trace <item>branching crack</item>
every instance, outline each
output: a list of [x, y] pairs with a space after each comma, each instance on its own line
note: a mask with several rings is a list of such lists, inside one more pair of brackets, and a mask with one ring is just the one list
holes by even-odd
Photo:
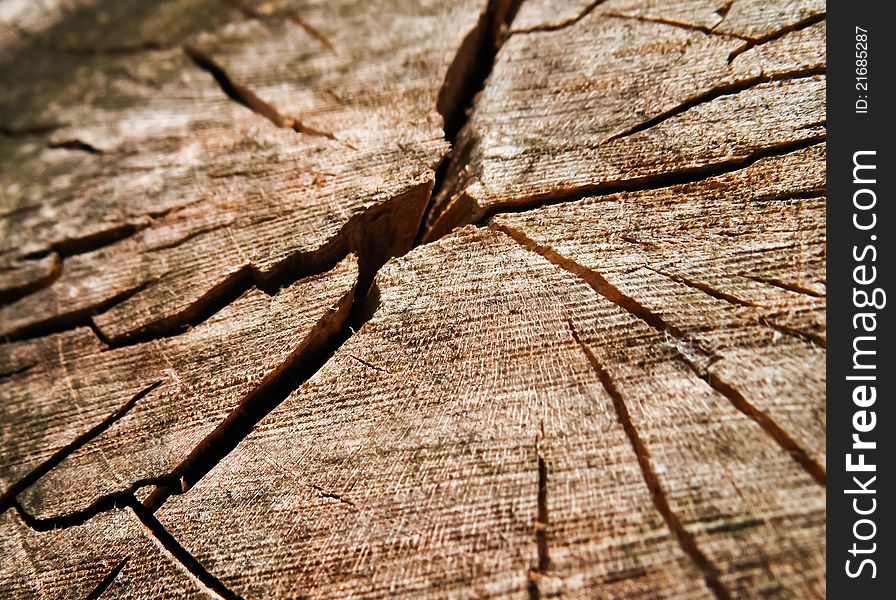
[[47, 459], [22, 478], [12, 485], [0, 498], [0, 512], [4, 511], [12, 505], [16, 496], [43, 476], [69, 456], [90, 442], [108, 429], [127, 414], [140, 400], [148, 395], [160, 385], [162, 381], [156, 381], [142, 389], [134, 395], [115, 411], [96, 425], [77, 437], [68, 444], [58, 450]]
[[709, 559], [698, 546], [692, 533], [685, 528], [677, 514], [672, 510], [662, 485], [653, 467], [649, 451], [639, 434], [634, 424], [623, 396], [610, 375], [587, 344], [583, 342], [570, 319], [569, 324], [572, 337], [586, 356], [604, 388], [612, 400], [617, 416], [634, 450], [644, 480], [648, 488], [655, 507], [662, 516], [677, 539], [680, 546], [702, 572], [707, 586], [714, 594], [718, 600], [728, 600], [731, 596], [720, 580], [720, 570]]

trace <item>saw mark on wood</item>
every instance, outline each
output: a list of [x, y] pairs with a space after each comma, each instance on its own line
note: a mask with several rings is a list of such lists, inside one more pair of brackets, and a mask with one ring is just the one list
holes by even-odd
[[650, 454], [631, 418], [624, 398], [611, 376], [588, 346], [580, 337], [571, 320], [568, 320], [570, 331], [573, 338], [585, 355], [613, 403], [614, 408], [634, 451], [645, 482], [657, 511], [661, 514], [670, 529], [677, 539], [681, 548], [701, 571], [708, 588], [712, 591], [718, 600], [729, 600], [731, 596], [720, 580], [720, 571], [708, 558], [698, 546], [694, 537], [684, 526], [677, 514], [673, 511], [651, 462]]

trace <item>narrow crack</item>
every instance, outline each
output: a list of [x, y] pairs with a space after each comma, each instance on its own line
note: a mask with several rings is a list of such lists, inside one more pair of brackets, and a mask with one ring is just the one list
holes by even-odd
[[750, 38], [734, 34], [714, 31], [714, 28], [656, 17], [651, 17], [636, 15], [629, 15], [618, 13], [606, 12], [601, 16], [623, 19], [641, 21], [639, 22], [660, 24], [691, 31], [701, 32], [707, 35], [713, 35], [733, 39], [738, 39], [746, 41], [750, 41]]
[[757, 423], [779, 446], [817, 481], [823, 485], [824, 477], [824, 468], [816, 463], [771, 417], [748, 402], [744, 396], [732, 386], [723, 382], [700, 366], [696, 357], [708, 357], [710, 362], [718, 358], [713, 352], [702, 348], [681, 330], [665, 321], [661, 316], [631, 297], [624, 294], [598, 272], [582, 265], [531, 239], [522, 232], [507, 225], [492, 223], [491, 229], [506, 234], [528, 250], [537, 253], [549, 261], [585, 281], [598, 293], [624, 310], [657, 330], [671, 335], [678, 343], [676, 347], [677, 353], [704, 382], [727, 398], [738, 410]]
[[728, 63], [731, 64], [737, 56], [753, 48], [773, 41], [781, 38], [790, 33], [805, 29], [823, 21], [826, 19], [826, 12], [815, 14], [761, 37], [752, 39], [743, 45], [732, 51], [728, 58]]
[[104, 153], [103, 151], [92, 145], [79, 139], [75, 138], [61, 141], [48, 143], [48, 147], [52, 149], [64, 149], [76, 151], [81, 151], [90, 154], [100, 155]]
[[575, 16], [555, 24], [539, 25], [527, 28], [519, 29], [514, 29], [510, 31], [510, 35], [525, 34], [540, 32], [549, 32], [558, 31], [574, 25], [582, 20], [592, 13], [595, 9], [607, 0], [594, 0], [579, 11]]
[[85, 597], [85, 600], [95, 600], [101, 597], [103, 593], [109, 589], [116, 578], [130, 560], [130, 556], [123, 559], [107, 573], [94, 589]]
[[171, 533], [166, 530], [150, 511], [134, 498], [129, 506], [149, 535], [159, 544], [166, 554], [185, 570], [189, 576], [211, 595], [225, 599], [236, 599], [241, 597], [231, 590], [219, 579], [212, 574], [185, 548], [181, 545]]
[[656, 510], [662, 515], [668, 527], [676, 537], [681, 548], [690, 558], [703, 574], [705, 583], [718, 600], [728, 600], [732, 597], [720, 580], [720, 571], [716, 565], [712, 563], [699, 547], [692, 533], [685, 528], [680, 519], [671, 507], [665, 492], [653, 466], [648, 448], [641, 438], [634, 424], [623, 396], [611, 376], [588, 346], [582, 341], [571, 320], [568, 320], [569, 326], [573, 338], [587, 358], [613, 403], [619, 421], [622, 425], [636, 456], [644, 480], [648, 488]]
[[12, 286], [0, 290], [0, 306], [11, 304], [33, 293], [50, 286], [61, 276], [62, 270], [62, 259], [57, 252], [52, 252], [43, 258], [48, 258], [52, 263], [49, 271], [44, 275], [26, 283], [18, 286]]
[[758, 283], [764, 284], [791, 292], [818, 298], [825, 298], [826, 294], [799, 284], [800, 283], [792, 283], [773, 278], [759, 276], [746, 273], [741, 273], [741, 275]]
[[326, 490], [320, 486], [315, 484], [307, 483], [308, 486], [318, 492], [321, 497], [334, 500], [347, 505], [357, 510], [357, 508], [354, 502], [338, 494]]
[[342, 143], [351, 148], [357, 150], [354, 146], [337, 138], [332, 132], [322, 130], [306, 125], [301, 119], [281, 114], [276, 107], [262, 99], [249, 88], [233, 80], [224, 68], [207, 54], [195, 47], [185, 46], [184, 52], [196, 66], [210, 74], [218, 84], [221, 89], [229, 98], [265, 118], [279, 128], [291, 129], [301, 134], [324, 138]]
[[822, 486], [826, 485], [826, 469], [816, 461], [782, 428], [766, 413], [755, 406], [747, 400], [739, 390], [716, 373], [704, 368], [682, 355], [683, 361], [702, 379], [708, 383], [711, 387], [729, 400], [733, 406], [756, 423], [795, 461], [803, 467], [806, 472], [810, 474], [817, 483]]
[[600, 145], [603, 145], [627, 137], [654, 127], [697, 106], [711, 102], [723, 96], [735, 95], [764, 84], [777, 81], [787, 81], [807, 78], [826, 74], [826, 66], [817, 66], [770, 75], [762, 75], [741, 80], [725, 85], [717, 86], [694, 96], [663, 112], [641, 123], [609, 137]]
[[351, 293], [345, 295], [339, 304], [338, 310], [329, 312], [305, 341], [275, 372], [270, 374], [265, 382], [244, 398], [234, 410], [171, 472], [170, 483], [158, 486], [150, 494], [144, 503], [149, 510], [154, 511], [171, 496], [186, 492], [211, 470], [251, 432], [255, 425], [305, 382], [321, 369], [352, 334], [376, 309], [368, 305], [377, 294], [364, 294], [360, 282]]
[[645, 264], [644, 267], [666, 278], [704, 293], [709, 296], [737, 306], [756, 308], [755, 304], [732, 295], [713, 288], [707, 284], [693, 280], [683, 275], [670, 273], [663, 270], [657, 269]]
[[764, 325], [773, 329], [785, 335], [799, 339], [826, 350], [826, 337], [796, 328], [783, 325], [775, 321], [771, 318], [761, 318], [760, 322]]
[[55, 452], [46, 460], [12, 485], [0, 498], [0, 514], [15, 503], [15, 497], [59, 464], [69, 456], [86, 445], [111, 427], [122, 418], [142, 399], [148, 395], [163, 382], [159, 380], [145, 387], [134, 395], [115, 411], [100, 422]]
[[100, 340], [109, 347], [109, 341], [95, 325], [92, 319], [93, 315], [98, 314], [134, 296], [149, 286], [153, 281], [149, 280], [116, 294], [111, 297], [90, 306], [68, 312], [59, 313], [51, 317], [22, 326], [7, 332], [3, 337], [3, 341], [8, 342], [31, 340], [84, 327], [91, 328]]
[[[548, 505], [548, 470], [546, 462], [542, 454], [537, 440], [536, 439], [537, 473], [538, 471], [537, 506], [536, 517], [533, 528], [535, 533], [536, 551], [536, 563], [529, 570], [527, 574], [527, 589], [530, 600], [538, 600], [542, 597], [539, 584], [542, 577], [549, 571], [551, 563], [548, 546], [548, 526], [549, 522]], [[542, 437], [544, 431], [542, 426]]]
[[707, 179], [723, 175], [746, 168], [763, 159], [784, 155], [811, 147], [826, 141], [826, 134], [820, 134], [757, 149], [742, 157], [726, 159], [719, 162], [699, 166], [612, 182], [580, 186], [559, 192], [548, 192], [496, 203], [483, 211], [476, 221], [478, 225], [484, 225], [494, 216], [499, 213], [515, 213], [526, 212], [554, 205], [578, 201], [594, 196], [617, 194], [627, 192], [641, 192], [700, 182]]

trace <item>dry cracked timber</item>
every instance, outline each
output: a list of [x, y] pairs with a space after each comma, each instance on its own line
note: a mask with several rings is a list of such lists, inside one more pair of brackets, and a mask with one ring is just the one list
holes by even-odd
[[441, 597], [725, 598], [824, 596], [825, 128], [824, 4], [813, 0], [395, 1], [386, 2], [57, 0], [43, 3], [0, 3], [0, 552], [0, 597]]

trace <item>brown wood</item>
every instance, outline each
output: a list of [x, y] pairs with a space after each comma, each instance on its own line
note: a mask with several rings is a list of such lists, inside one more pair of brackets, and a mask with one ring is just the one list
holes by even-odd
[[512, 0], [321, 2], [298, 0], [61, 0], [35, 3], [0, 1], [0, 481], [0, 597], [548, 598], [823, 598], [825, 565], [825, 13], [817, 0]]

